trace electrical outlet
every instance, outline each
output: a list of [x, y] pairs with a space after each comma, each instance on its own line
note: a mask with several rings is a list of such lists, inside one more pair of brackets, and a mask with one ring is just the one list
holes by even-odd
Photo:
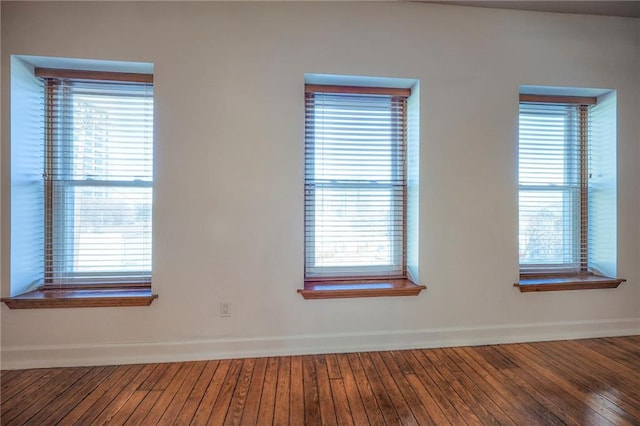
[[231, 317], [231, 306], [230, 302], [220, 302], [220, 317], [223, 318]]

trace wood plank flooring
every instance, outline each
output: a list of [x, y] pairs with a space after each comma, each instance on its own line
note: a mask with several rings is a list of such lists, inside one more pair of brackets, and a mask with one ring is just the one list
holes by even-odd
[[506, 345], [417, 350], [225, 360], [176, 363], [1, 371], [1, 425], [98, 424], [129, 425], [223, 425], [352, 425], [430, 425], [501, 424], [524, 425], [640, 425], [640, 336]]

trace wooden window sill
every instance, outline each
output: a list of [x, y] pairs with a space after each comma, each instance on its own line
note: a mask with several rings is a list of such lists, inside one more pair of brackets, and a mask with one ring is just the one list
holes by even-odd
[[158, 295], [152, 293], [151, 288], [103, 288], [81, 289], [41, 289], [25, 293], [18, 296], [0, 299], [11, 309], [69, 308], [96, 307], [116, 307], [149, 306]]
[[298, 289], [298, 292], [306, 299], [358, 298], [365, 297], [383, 297], [406, 296], [416, 296], [427, 287], [423, 285], [418, 285], [407, 279], [395, 279], [391, 280], [372, 280], [342, 281], [305, 281], [304, 289]]
[[557, 291], [568, 290], [579, 290], [596, 289], [617, 288], [621, 283], [626, 281], [626, 279], [616, 278], [612, 278], [590, 274], [586, 275], [555, 276], [551, 275], [547, 276], [542, 275], [534, 276], [522, 276], [519, 282], [514, 284], [521, 292]]

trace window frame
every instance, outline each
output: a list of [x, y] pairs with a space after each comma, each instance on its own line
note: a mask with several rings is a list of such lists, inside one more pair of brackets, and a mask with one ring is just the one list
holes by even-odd
[[[45, 226], [45, 260], [43, 289], [104, 288], [128, 288], [151, 287], [152, 270], [128, 271], [127, 275], [132, 277], [139, 276], [139, 280], [120, 280], [110, 272], [67, 272], [65, 268], [55, 267], [73, 262], [72, 249], [67, 246], [69, 228], [68, 221], [70, 207], [66, 206], [69, 192], [73, 193], [76, 188], [130, 188], [149, 189], [152, 194], [153, 184], [153, 177], [149, 180], [142, 179], [126, 180], [92, 179], [75, 179], [72, 172], [72, 159], [74, 155], [65, 156], [58, 153], [74, 148], [68, 144], [71, 140], [68, 133], [68, 128], [65, 124], [60, 129], [64, 136], [60, 137], [53, 134], [54, 108], [63, 111], [56, 119], [64, 123], [70, 123], [73, 118], [73, 96], [83, 91], [72, 92], [59, 86], [63, 84], [72, 86], [76, 82], [86, 82], [99, 84], [104, 82], [137, 85], [153, 85], [153, 76], [149, 74], [129, 74], [125, 73], [65, 70], [35, 68], [35, 76], [44, 79], [45, 101]], [[105, 91], [100, 96], [122, 97], [122, 95]], [[62, 170], [65, 179], [52, 178]], [[140, 98], [146, 97], [141, 91]], [[54, 164], [54, 159], [58, 159], [58, 164]], [[129, 93], [127, 97], [135, 95]]]
[[[388, 195], [390, 210], [395, 212], [400, 211], [402, 216], [401, 241], [390, 246], [391, 260], [389, 265], [316, 266], [306, 263], [311, 259], [315, 259], [315, 244], [309, 243], [316, 241], [316, 215], [313, 213], [306, 217], [312, 225], [308, 226], [305, 218], [305, 280], [310, 281], [377, 280], [403, 279], [407, 277], [406, 266], [406, 225], [407, 203], [406, 136], [407, 109], [406, 105], [407, 89], [396, 90], [377, 88], [346, 86], [305, 85], [306, 104], [317, 95], [361, 95], [388, 96], [391, 109], [396, 97], [403, 98], [401, 112], [397, 115], [392, 113], [391, 130], [400, 128], [402, 135], [391, 140], [400, 144], [393, 147], [389, 166], [392, 176], [390, 182], [384, 183], [371, 179], [359, 181], [340, 179], [321, 184], [322, 189], [334, 190], [339, 193], [343, 190], [373, 190], [378, 189]], [[312, 175], [316, 164], [314, 153], [305, 153], [305, 211], [311, 206], [315, 205], [318, 183], [306, 181], [310, 169]], [[306, 115], [312, 117], [313, 124], [306, 124], [305, 147], [310, 145], [309, 139], [315, 141], [315, 110], [306, 106]], [[403, 182], [401, 191], [402, 195], [399, 201], [395, 196], [397, 184], [394, 183], [400, 173], [399, 180]], [[390, 269], [397, 272], [390, 274], [383, 273]], [[398, 124], [395, 119], [401, 120]], [[399, 152], [399, 157], [395, 156]]]
[[[567, 228], [571, 229], [571, 244], [577, 251], [572, 254], [574, 258], [562, 263], [531, 263], [519, 266], [521, 276], [535, 276], [555, 274], [564, 275], [584, 274], [589, 272], [588, 257], [588, 199], [589, 177], [589, 128], [588, 107], [597, 103], [596, 98], [557, 96], [536, 96], [520, 95], [519, 107], [523, 104], [562, 105], [576, 108], [561, 115], [575, 121], [578, 132], [573, 141], [566, 137], [564, 145], [565, 177], [572, 178], [578, 177], [576, 181], [552, 185], [542, 185], [518, 183], [519, 197], [528, 191], [537, 192], [559, 193], [568, 198], [572, 199], [573, 210], [567, 215], [563, 215], [563, 221], [568, 223]], [[579, 169], [578, 173], [565, 172], [571, 170], [571, 164], [577, 164]], [[566, 124], [567, 131], [571, 128], [571, 124]], [[576, 269], [575, 273], [566, 271], [570, 269]], [[578, 158], [571, 158], [575, 153]]]

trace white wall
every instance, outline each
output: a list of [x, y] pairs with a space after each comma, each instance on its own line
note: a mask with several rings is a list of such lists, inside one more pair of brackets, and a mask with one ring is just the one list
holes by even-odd
[[[414, 3], [186, 3], [2, 2], [2, 122], [9, 123], [9, 55], [16, 54], [153, 62], [155, 66], [156, 126], [154, 222], [154, 290], [161, 296], [151, 307], [32, 310], [1, 310], [3, 368], [208, 358], [272, 354], [414, 347], [640, 333], [640, 225], [639, 161], [640, 71], [638, 52], [638, 20], [493, 10]], [[418, 297], [304, 301], [296, 292], [303, 278], [303, 73], [350, 74], [420, 79], [421, 109], [419, 261], [420, 278], [429, 289]], [[618, 274], [629, 280], [618, 289], [520, 294], [511, 284], [518, 278], [516, 149], [518, 90], [520, 84], [607, 88], [618, 90]], [[9, 295], [8, 160], [9, 128], [2, 128], [2, 296]], [[231, 301], [232, 317], [219, 319], [219, 301]]]

